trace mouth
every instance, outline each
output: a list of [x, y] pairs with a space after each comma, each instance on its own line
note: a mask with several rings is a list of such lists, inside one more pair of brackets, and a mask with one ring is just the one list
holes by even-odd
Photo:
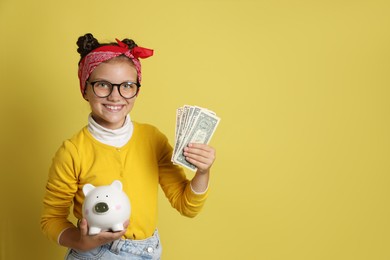
[[122, 105], [105, 105], [103, 106], [109, 110], [109, 111], [116, 112], [121, 110], [124, 106]]

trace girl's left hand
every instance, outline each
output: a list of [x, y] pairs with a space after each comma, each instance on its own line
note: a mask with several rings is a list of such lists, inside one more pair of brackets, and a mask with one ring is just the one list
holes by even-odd
[[195, 143], [191, 143], [186, 147], [184, 149], [184, 155], [187, 161], [189, 162], [198, 168], [198, 172], [201, 173], [208, 173], [211, 167], [215, 160], [215, 149], [212, 147], [206, 144]]

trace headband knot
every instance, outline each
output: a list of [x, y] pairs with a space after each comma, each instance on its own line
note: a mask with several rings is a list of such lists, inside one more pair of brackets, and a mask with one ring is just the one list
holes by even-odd
[[105, 45], [97, 48], [93, 50], [84, 57], [79, 64], [78, 75], [80, 83], [80, 90], [83, 96], [85, 92], [86, 82], [90, 75], [93, 71], [100, 63], [104, 62], [121, 55], [124, 55], [130, 59], [131, 59], [137, 71], [137, 75], [138, 83], [141, 83], [142, 76], [141, 71], [141, 64], [138, 58], [147, 58], [153, 55], [154, 50], [141, 47], [135, 47], [129, 50], [129, 46], [120, 40], [116, 39], [118, 45]]
[[153, 55], [153, 50], [140, 47], [134, 47], [131, 51], [132, 55], [136, 58], [143, 58], [141, 59], [147, 58]]
[[118, 39], [116, 37], [116, 40], [118, 44], [118, 46], [123, 48], [128, 49], [128, 45], [124, 43]]

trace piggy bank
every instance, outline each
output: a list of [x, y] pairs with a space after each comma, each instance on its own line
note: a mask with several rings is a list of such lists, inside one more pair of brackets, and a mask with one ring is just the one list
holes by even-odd
[[111, 185], [94, 187], [92, 184], [85, 184], [83, 187], [83, 192], [85, 196], [82, 212], [88, 223], [89, 229], [89, 235], [94, 235], [99, 233], [102, 231], [122, 231], [124, 228], [123, 223], [130, 218], [131, 208], [130, 202], [126, 194], [122, 190], [122, 183], [118, 180], [114, 180]]

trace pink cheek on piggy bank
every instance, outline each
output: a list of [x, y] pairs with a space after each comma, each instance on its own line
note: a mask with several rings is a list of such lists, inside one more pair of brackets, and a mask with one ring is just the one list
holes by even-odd
[[87, 208], [85, 211], [85, 215], [89, 215], [89, 210]]
[[115, 209], [119, 211], [121, 209], [121, 205], [119, 204], [115, 206]]

